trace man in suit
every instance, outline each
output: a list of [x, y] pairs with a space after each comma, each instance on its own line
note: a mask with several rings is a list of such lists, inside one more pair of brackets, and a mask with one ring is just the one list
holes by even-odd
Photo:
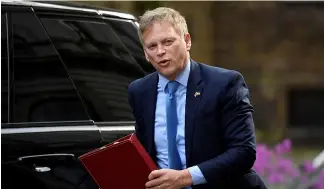
[[174, 10], [169, 8], [161, 7], [144, 13], [139, 22], [140, 29], [139, 33], [147, 60], [154, 66], [157, 71], [133, 82], [129, 86], [129, 100], [136, 122], [136, 134], [141, 143], [160, 168], [151, 173], [145, 186], [149, 189], [178, 189], [182, 188], [205, 189], [225, 189], [229, 188], [238, 189], [266, 188], [261, 179], [252, 168], [256, 157], [254, 125], [252, 116], [253, 108], [249, 101], [249, 92], [242, 75], [238, 72], [210, 66], [196, 62], [190, 58], [191, 40], [184, 17]]

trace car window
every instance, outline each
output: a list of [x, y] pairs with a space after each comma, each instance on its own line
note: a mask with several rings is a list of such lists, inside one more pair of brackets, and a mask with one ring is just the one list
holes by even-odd
[[52, 121], [63, 121], [88, 120], [89, 118], [74, 85], [53, 46], [50, 40], [43, 29], [41, 24], [33, 12], [12, 12], [13, 32], [13, 44], [14, 68], [13, 117], [13, 122], [29, 122]]
[[7, 21], [7, 14], [2, 12], [1, 17], [1, 123], [7, 123], [8, 121], [8, 57], [7, 32], [7, 25], [6, 27]]
[[127, 48], [131, 54], [136, 60], [139, 65], [148, 73], [154, 72], [155, 70], [153, 66], [146, 60], [142, 46], [142, 45], [139, 38], [138, 31], [133, 22], [131, 21], [127, 21], [116, 19], [106, 19], [108, 24], [112, 27], [117, 34], [120, 39]]
[[128, 103], [128, 97], [127, 90], [129, 83], [138, 78], [144, 76], [144, 72], [141, 67], [137, 64], [136, 58], [129, 51], [122, 42], [119, 36], [110, 25], [101, 20], [93, 20], [95, 21], [66, 18], [43, 18], [41, 20], [56, 49], [57, 49], [73, 80], [87, 107], [87, 110], [91, 118], [95, 121], [133, 121], [133, 115], [130, 107]]

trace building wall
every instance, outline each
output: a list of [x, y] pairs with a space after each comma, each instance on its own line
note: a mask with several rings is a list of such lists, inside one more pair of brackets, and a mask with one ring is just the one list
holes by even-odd
[[[212, 59], [216, 61], [216, 65], [241, 71], [244, 75], [251, 90], [252, 101], [256, 109], [255, 115], [256, 127], [268, 130], [268, 139], [278, 139], [288, 135], [298, 134], [292, 129], [288, 119], [289, 108], [287, 105], [287, 100], [288, 92], [292, 89], [317, 90], [321, 89], [324, 96], [324, 85], [324, 43], [324, 18], [323, 9], [318, 9], [313, 6], [306, 5], [300, 6], [296, 6], [272, 2], [251, 3], [243, 2], [235, 3], [213, 2], [211, 15], [213, 26], [213, 47]], [[317, 129], [309, 136], [316, 135]], [[317, 125], [323, 129], [324, 125]], [[318, 136], [323, 138], [324, 134]]]
[[[308, 4], [265, 2], [183, 2], [171, 1], [169, 2], [150, 2], [148, 7], [152, 8], [163, 5], [177, 9], [184, 15], [187, 21], [193, 44], [191, 52], [192, 59], [208, 64], [238, 70], [243, 74], [250, 89], [252, 103], [255, 108], [254, 117], [257, 129], [265, 131], [263, 140], [274, 141], [293, 134], [288, 118], [289, 108], [287, 104], [289, 89], [309, 89], [324, 90], [324, 8]], [[145, 6], [136, 2], [116, 2], [114, 6], [138, 16], [145, 10]], [[315, 128], [313, 135], [318, 135], [323, 138]], [[319, 124], [317, 128], [324, 129], [324, 125]]]

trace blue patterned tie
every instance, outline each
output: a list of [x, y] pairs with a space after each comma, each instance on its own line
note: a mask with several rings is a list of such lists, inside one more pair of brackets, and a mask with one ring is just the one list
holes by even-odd
[[182, 169], [182, 165], [178, 150], [177, 149], [176, 137], [177, 133], [178, 120], [177, 113], [176, 98], [175, 93], [178, 87], [179, 83], [175, 81], [170, 81], [167, 86], [168, 91], [167, 102], [166, 110], [167, 118], [167, 130], [168, 148], [168, 152], [169, 168], [171, 169], [180, 170]]

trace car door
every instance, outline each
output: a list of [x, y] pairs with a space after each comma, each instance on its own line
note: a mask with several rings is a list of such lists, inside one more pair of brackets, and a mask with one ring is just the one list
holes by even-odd
[[79, 156], [95, 148], [100, 147], [101, 136], [98, 128], [89, 117], [83, 102], [78, 93], [73, 82], [64, 65], [31, 7], [23, 7], [2, 5], [1, 17], [2, 21], [2, 38], [1, 87], [2, 91], [1, 106], [2, 112], [1, 135], [1, 145], [2, 187], [7, 189], [24, 188], [72, 189], [79, 188], [99, 188], [78, 160]]
[[[128, 93], [127, 91], [129, 83], [136, 79], [144, 76], [145, 72], [138, 62], [145, 60], [144, 54], [137, 39], [130, 36], [131, 40], [135, 41], [135, 50], [131, 51], [123, 42], [119, 34], [109, 21], [99, 16], [80, 16], [80, 14], [71, 14], [63, 16], [54, 12], [45, 12], [40, 9], [35, 9], [36, 13], [53, 43], [72, 78], [79, 93], [85, 103], [90, 117], [100, 129], [103, 140], [103, 145], [135, 131], [134, 130], [134, 120], [132, 112], [128, 102]], [[131, 24], [121, 19], [113, 18], [121, 24]]]

